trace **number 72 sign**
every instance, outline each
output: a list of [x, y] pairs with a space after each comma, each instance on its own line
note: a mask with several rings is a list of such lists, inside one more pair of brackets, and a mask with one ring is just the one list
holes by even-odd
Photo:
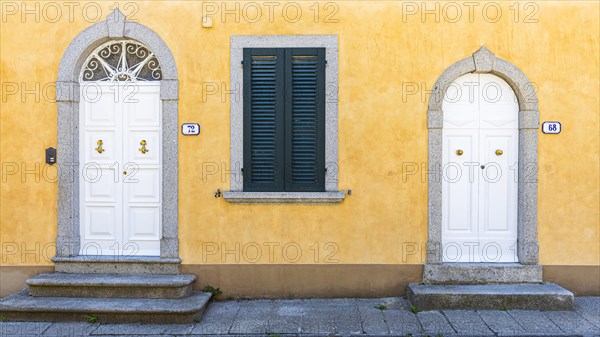
[[200, 125], [196, 123], [183, 123], [181, 127], [181, 131], [183, 135], [198, 135], [200, 132]]
[[546, 134], [559, 134], [561, 131], [562, 127], [560, 122], [548, 121], [549, 122], [544, 122], [542, 125], [542, 132]]

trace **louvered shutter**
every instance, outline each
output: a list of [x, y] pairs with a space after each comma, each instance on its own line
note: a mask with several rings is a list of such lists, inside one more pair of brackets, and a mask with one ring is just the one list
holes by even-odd
[[325, 165], [325, 65], [325, 48], [286, 48], [285, 77], [286, 83], [285, 104], [285, 191], [324, 191]]
[[244, 170], [243, 177], [245, 191], [284, 191], [284, 118], [282, 118], [284, 108], [284, 50], [272, 48], [255, 48], [251, 49], [244, 49]]

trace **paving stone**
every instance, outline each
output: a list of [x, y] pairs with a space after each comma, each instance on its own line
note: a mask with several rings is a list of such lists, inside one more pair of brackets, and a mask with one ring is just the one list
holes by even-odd
[[406, 298], [398, 297], [394, 297], [392, 298], [385, 298], [384, 301], [387, 306], [391, 309], [404, 310], [408, 310], [412, 307]]
[[416, 315], [411, 312], [404, 310], [384, 310], [383, 314], [388, 327], [391, 334], [397, 335], [398, 334], [402, 335], [411, 334], [415, 335], [422, 331], [421, 326], [418, 320]]
[[204, 320], [199, 323], [195, 325], [191, 332], [192, 335], [213, 335], [226, 334], [230, 331], [233, 324], [233, 319], [230, 320], [214, 321], [205, 322]]
[[47, 329], [43, 332], [42, 336], [65, 337], [89, 336], [93, 331], [99, 328], [100, 324], [94, 324], [79, 322], [75, 323], [54, 323]]
[[220, 302], [211, 302], [202, 317], [202, 322], [212, 321], [229, 320], [233, 320], [236, 316], [239, 310], [240, 306], [240, 301], [226, 301]]
[[565, 332], [570, 333], [595, 333], [600, 334], [600, 329], [576, 312], [562, 312], [544, 312], [545, 315], [556, 324], [559, 328]]
[[576, 306], [575, 311], [596, 326], [600, 328], [600, 297], [586, 297], [582, 298], [575, 298]]
[[240, 320], [236, 319], [233, 323], [229, 332], [232, 334], [263, 334], [267, 333], [268, 327], [268, 321], [266, 316], [264, 320], [259, 320], [255, 319], [251, 320]]
[[357, 300], [356, 302], [359, 311], [361, 322], [363, 332], [367, 334], [388, 334], [389, 330], [385, 321], [384, 316], [382, 310], [374, 308], [382, 303], [378, 300], [375, 301], [371, 300]]
[[300, 317], [291, 318], [285, 317], [272, 317], [269, 321], [267, 327], [267, 333], [272, 334], [298, 334], [303, 332], [302, 325], [302, 318]]
[[575, 300], [576, 305], [585, 308], [600, 310], [600, 297], [576, 297]]
[[236, 320], [267, 320], [272, 315], [274, 303], [270, 300], [256, 300], [252, 301], [239, 301], [240, 306], [238, 312], [236, 316]]
[[327, 334], [333, 333], [350, 334], [360, 334], [362, 331], [360, 316], [356, 302], [352, 299], [313, 299], [304, 301], [304, 305], [306, 310], [302, 320], [302, 328], [304, 333]]
[[178, 335], [190, 334], [195, 325], [191, 324], [120, 324], [102, 324], [92, 332], [92, 336], [101, 335], [163, 335], [167, 334]]
[[302, 319], [306, 314], [305, 302], [302, 300], [279, 300], [274, 302], [274, 306], [272, 314], [267, 327], [267, 333], [284, 334], [297, 334], [302, 332]]
[[439, 334], [437, 333], [447, 334], [451, 334], [455, 333], [455, 331], [444, 315], [437, 311], [427, 311], [423, 312], [419, 312], [416, 314], [418, 319], [421, 324], [424, 333]]
[[322, 334], [362, 334], [362, 327], [359, 315], [346, 316], [340, 315], [336, 317], [329, 315], [321, 318], [311, 317], [303, 318], [301, 323], [302, 333], [308, 333], [321, 335]]
[[[158, 335], [154, 334], [149, 335], [131, 334], [122, 334], [117, 336], [122, 337], [158, 337], [156, 336], [165, 337], [177, 337], [174, 335], [170, 335], [162, 334]], [[94, 335], [94, 337], [113, 337], [116, 335]]]
[[522, 327], [528, 332], [535, 333], [543, 333], [547, 334], [558, 333], [562, 333], [562, 330], [540, 311], [512, 310], [508, 311], [509, 315], [515, 319], [519, 324]]
[[476, 311], [491, 330], [501, 336], [510, 336], [516, 334], [525, 333], [526, 331], [520, 326], [516, 320], [505, 311]]
[[295, 318], [300, 318], [305, 316], [307, 312], [306, 301], [302, 300], [278, 300], [274, 301], [274, 305], [272, 313], [273, 316]]
[[231, 327], [232, 328], [228, 331], [233, 334], [240, 333], [266, 333], [268, 329], [268, 323], [273, 311], [274, 302], [270, 300], [255, 300], [253, 301], [240, 301], [240, 307]]
[[467, 336], [481, 336], [494, 335], [494, 334], [483, 320], [475, 311], [467, 310], [450, 310], [442, 312], [447, 318], [452, 326], [459, 334]]
[[46, 322], [0, 322], [0, 336], [4, 337], [13, 336], [29, 336], [40, 335], [47, 329], [52, 325], [52, 323]]

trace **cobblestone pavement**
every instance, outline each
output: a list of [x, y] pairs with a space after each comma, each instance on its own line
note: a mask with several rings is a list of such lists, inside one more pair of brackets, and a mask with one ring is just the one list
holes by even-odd
[[369, 336], [554, 336], [600, 336], [600, 297], [577, 297], [576, 301], [577, 309], [572, 312], [549, 312], [514, 310], [502, 311], [434, 311], [413, 313], [404, 298], [360, 299], [263, 300], [233, 301], [219, 301], [211, 303], [201, 322], [184, 325], [156, 325], [85, 323], [56, 323], [0, 322], [0, 336], [96, 336], [229, 336]]

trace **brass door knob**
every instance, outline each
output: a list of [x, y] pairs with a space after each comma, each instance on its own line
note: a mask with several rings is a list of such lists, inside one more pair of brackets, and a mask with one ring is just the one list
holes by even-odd
[[126, 175], [127, 173], [127, 171], [123, 171], [123, 175]]
[[463, 154], [463, 150], [459, 149], [457, 150], [456, 151], [456, 155], [461, 156]]
[[144, 154], [150, 151], [146, 148], [147, 143], [146, 140], [142, 140], [140, 143], [141, 146], [142, 144], [142, 147], [138, 149], [142, 154]]
[[501, 156], [503, 153], [503, 151], [499, 149], [495, 151], [495, 153], [497, 156]]
[[101, 154], [102, 153], [106, 150], [101, 146], [103, 146], [103, 142], [102, 140], [98, 140], [97, 143], [98, 147], [95, 148], [96, 151]]

